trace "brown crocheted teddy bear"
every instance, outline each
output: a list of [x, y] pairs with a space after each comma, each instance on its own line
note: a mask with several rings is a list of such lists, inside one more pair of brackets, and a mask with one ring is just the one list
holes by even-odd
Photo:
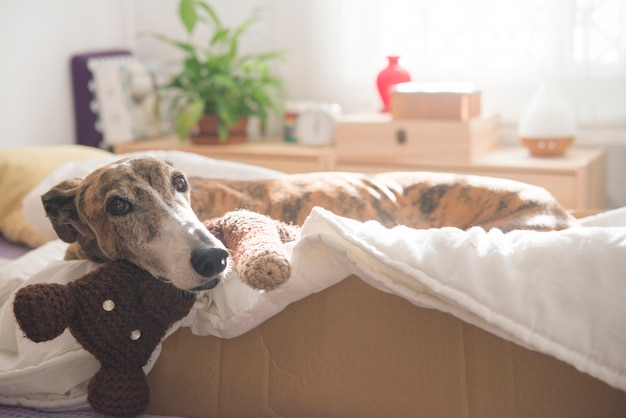
[[[149, 400], [149, 389], [142, 369], [170, 326], [187, 315], [195, 301], [195, 295], [181, 291], [170, 284], [157, 279], [133, 264], [120, 260], [109, 262], [84, 276], [66, 285], [52, 283], [27, 285], [16, 293], [13, 308], [18, 324], [27, 337], [36, 342], [48, 341], [58, 336], [68, 327], [79, 343], [99, 360], [101, 367], [88, 385], [88, 401], [94, 410], [108, 414], [123, 416], [139, 415], [147, 407]], [[253, 287], [266, 290], [274, 288], [289, 278], [290, 268], [287, 255], [281, 244], [296, 239], [298, 232], [297, 228], [249, 211], [236, 211], [204, 223], [231, 251], [236, 269], [243, 281]]]

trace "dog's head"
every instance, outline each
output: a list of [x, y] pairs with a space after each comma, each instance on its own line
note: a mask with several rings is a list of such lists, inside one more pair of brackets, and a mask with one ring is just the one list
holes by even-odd
[[80, 258], [86, 258], [100, 262], [122, 259], [134, 263], [160, 279], [168, 281], [180, 289], [194, 291], [210, 289], [219, 283], [228, 267], [228, 253], [222, 243], [205, 228], [191, 208], [189, 184], [184, 174], [167, 163], [147, 156], [123, 159], [100, 168], [91, 173], [83, 180], [73, 179], [62, 182], [43, 195], [42, 200], [46, 213], [59, 237], [64, 241], [73, 244]]

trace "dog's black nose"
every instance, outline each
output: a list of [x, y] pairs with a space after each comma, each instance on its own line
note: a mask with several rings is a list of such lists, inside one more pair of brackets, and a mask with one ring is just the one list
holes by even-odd
[[224, 271], [227, 265], [228, 252], [219, 248], [205, 248], [203, 249], [197, 249], [192, 252], [191, 259], [191, 263], [195, 271], [204, 277], [210, 277], [215, 275]]

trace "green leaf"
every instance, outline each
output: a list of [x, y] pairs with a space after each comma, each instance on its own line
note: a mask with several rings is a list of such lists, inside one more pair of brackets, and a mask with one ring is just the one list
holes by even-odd
[[222, 28], [224, 27], [217, 29], [210, 41], [210, 45], [216, 45], [221, 42], [223, 41], [228, 42], [228, 38], [230, 31], [228, 28]]
[[216, 12], [215, 11], [210, 5], [203, 1], [200, 1], [197, 3], [199, 7], [203, 8], [209, 16], [214, 25], [218, 28], [222, 27], [222, 24]]
[[180, 19], [185, 27], [188, 33], [191, 34], [198, 20], [198, 15], [194, 4], [192, 0], [181, 0], [179, 6], [179, 13]]
[[259, 20], [258, 14], [256, 11], [242, 23], [237, 27], [235, 28], [230, 37], [229, 56], [234, 57], [238, 54], [239, 39], [249, 28], [251, 26]]
[[182, 41], [178, 41], [158, 33], [151, 33], [150, 35], [159, 40], [173, 46], [178, 48], [191, 55], [197, 55], [196, 46], [191, 43]]
[[219, 139], [224, 140], [227, 138], [228, 138], [228, 133], [229, 127], [224, 123], [220, 121], [218, 125], [218, 135]]
[[177, 133], [180, 139], [187, 139], [189, 130], [195, 126], [201, 118], [204, 112], [204, 102], [197, 98], [184, 108], [178, 115], [176, 119], [176, 127]]
[[255, 9], [249, 17], [234, 30], [233, 38], [238, 41], [239, 37], [249, 29], [249, 27], [260, 20], [259, 12]]
[[261, 53], [252, 57], [253, 59], [263, 61], [268, 61], [277, 60], [284, 61], [285, 57], [285, 53], [282, 51], [269, 51], [271, 52]]

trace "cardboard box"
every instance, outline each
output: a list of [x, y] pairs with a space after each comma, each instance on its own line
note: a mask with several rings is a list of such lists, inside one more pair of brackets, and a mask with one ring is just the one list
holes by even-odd
[[419, 308], [398, 297], [381, 292], [352, 276], [338, 284], [295, 303], [248, 333], [233, 339], [193, 336], [188, 329], [180, 329], [164, 342], [161, 355], [148, 377], [151, 390], [149, 413], [196, 417], [499, 417], [623, 417], [626, 410], [626, 394], [556, 359], [515, 345], [439, 311]]
[[446, 84], [434, 84], [400, 83], [392, 88], [390, 99], [390, 111], [393, 119], [413, 119], [424, 120], [435, 119], [468, 121], [481, 115], [481, 93], [470, 85], [456, 83], [452, 85]]
[[494, 115], [470, 119], [469, 121], [437, 120], [392, 120], [390, 114], [356, 114], [344, 116], [337, 121], [335, 139], [336, 157], [338, 162], [347, 161], [353, 162], [388, 163], [465, 163], [497, 146], [499, 138], [499, 117]]

